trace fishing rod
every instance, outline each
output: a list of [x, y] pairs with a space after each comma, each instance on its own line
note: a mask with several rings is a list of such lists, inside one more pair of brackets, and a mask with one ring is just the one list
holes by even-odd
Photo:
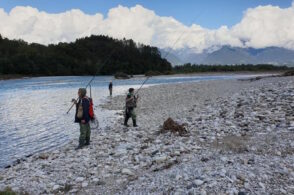
[[136, 91], [135, 95], [138, 94], [138, 93], [143, 86], [151, 76], [147, 76], [147, 77], [141, 85], [139, 89]]
[[[184, 30], [183, 32], [177, 39], [174, 43], [171, 48], [170, 47], [168, 51], [163, 58], [166, 58], [170, 53], [172, 49], [175, 45], [180, 39], [183, 35], [185, 32]], [[143, 86], [151, 76], [147, 76], [147, 77], [140, 87], [136, 92], [135, 95], [138, 94], [138, 93], [141, 89]]]
[[[86, 86], [86, 90], [87, 88], [92, 82], [95, 78], [97, 73], [98, 73], [98, 70], [100, 71], [103, 67], [108, 61], [113, 54], [116, 48], [114, 48], [110, 54], [109, 54], [107, 58], [104, 62], [100, 68], [99, 70], [98, 68], [95, 74], [94, 74], [92, 78], [88, 83]], [[172, 46], [168, 51], [164, 57], [166, 60], [166, 58], [170, 53], [172, 49], [181, 38], [184, 35], [185, 31], [182, 32], [182, 33], [176, 40]], [[148, 76], [137, 91], [136, 94], [138, 93], [138, 92], [143, 86], [151, 76]], [[192, 25], [193, 23], [199, 16], [203, 14], [203, 12], [198, 15], [192, 20]], [[72, 105], [67, 112], [68, 115], [69, 112], [75, 104], [75, 103], [74, 101]], [[78, 102], [79, 98], [79, 96], [77, 99]]]
[[[110, 58], [113, 54], [116, 49], [115, 47], [110, 54], [108, 56], [104, 62], [100, 67], [101, 68], [97, 68], [96, 72], [91, 79], [87, 84], [85, 88], [87, 89], [89, 87], [96, 77], [96, 76], [100, 70], [104, 67], [109, 60]], [[77, 102], [73, 101], [73, 103], [66, 113], [68, 114], [75, 104]], [[79, 99], [79, 97], [78, 97], [76, 101], [80, 100]]]
[[[176, 44], [182, 37], [185, 33], [185, 32], [184, 30], [181, 34], [176, 40], [173, 44], [172, 47], [170, 47], [168, 51], [163, 58], [166, 59], [166, 58], [170, 53], [172, 49]], [[135, 94], [135, 95], [138, 94], [138, 93], [143, 86], [151, 76], [148, 76], [142, 84]], [[199, 17], [204, 13], [202, 12], [196, 16], [192, 21], [191, 24], [193, 24], [198, 17]]]

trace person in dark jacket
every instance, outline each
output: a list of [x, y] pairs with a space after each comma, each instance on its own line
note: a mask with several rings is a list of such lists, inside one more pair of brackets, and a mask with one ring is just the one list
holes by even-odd
[[134, 128], [135, 127], [137, 127], [136, 119], [136, 115], [135, 110], [138, 98], [138, 96], [135, 96], [134, 92], [134, 88], [130, 88], [126, 98], [126, 106], [125, 115], [124, 126], [128, 127], [128, 122], [129, 118], [132, 118]]
[[112, 92], [113, 86], [112, 81], [110, 81], [109, 86], [110, 97], [111, 95], [112, 97]]
[[75, 99], [76, 107], [75, 122], [80, 124], [80, 133], [79, 142], [79, 146], [75, 149], [80, 149], [86, 145], [89, 145], [90, 143], [90, 137], [91, 133], [89, 121], [90, 121], [89, 109], [90, 103], [89, 99], [86, 96], [86, 89], [84, 88], [80, 88], [78, 91], [79, 100], [77, 103]]

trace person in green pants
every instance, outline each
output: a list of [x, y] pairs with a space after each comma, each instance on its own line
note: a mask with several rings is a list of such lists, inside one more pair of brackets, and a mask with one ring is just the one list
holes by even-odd
[[75, 122], [80, 124], [80, 131], [79, 144], [77, 148], [75, 149], [80, 149], [85, 146], [90, 144], [90, 139], [91, 131], [89, 122], [90, 120], [89, 110], [90, 102], [89, 98], [87, 98], [86, 94], [87, 92], [85, 88], [80, 88], [78, 91], [79, 101], [74, 100], [76, 104], [76, 107]]
[[134, 128], [135, 127], [137, 127], [136, 119], [136, 115], [135, 110], [138, 97], [138, 96], [136, 97], [134, 93], [134, 88], [131, 88], [130, 87], [129, 92], [126, 98], [126, 106], [125, 115], [124, 126], [128, 126], [128, 122], [129, 118], [132, 118]]

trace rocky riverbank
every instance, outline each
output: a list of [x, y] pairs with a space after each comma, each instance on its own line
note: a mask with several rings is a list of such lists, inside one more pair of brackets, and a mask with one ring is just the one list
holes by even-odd
[[1, 75], [0, 73], [0, 82], [1, 80], [5, 80], [18, 79], [27, 78], [29, 77], [25, 77], [24, 75], [10, 75], [12, 74], [5, 75]]
[[[123, 96], [114, 97], [111, 102], [102, 106], [109, 109], [118, 110], [119, 120], [112, 128], [108, 128], [93, 132], [91, 146], [78, 151], [73, 151], [77, 140], [58, 150], [29, 157], [24, 162], [0, 172], [0, 191], [8, 187], [17, 192], [27, 192], [31, 194], [46, 194], [50, 193], [59, 194], [69, 193], [86, 194], [170, 194], [294, 194], [294, 188], [294, 81], [294, 77], [280, 77], [278, 78], [267, 78], [253, 82], [232, 80], [222, 81], [208, 81], [196, 83], [154, 86], [144, 89], [139, 93], [141, 97], [138, 106], [138, 128], [125, 128], [121, 125], [122, 121]], [[188, 134], [181, 136], [170, 133], [160, 133], [160, 126], [169, 116], [187, 126]]]

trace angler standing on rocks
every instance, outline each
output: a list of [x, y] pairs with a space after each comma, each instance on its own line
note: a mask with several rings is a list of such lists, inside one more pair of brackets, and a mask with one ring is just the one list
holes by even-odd
[[79, 146], [75, 149], [81, 149], [83, 146], [91, 144], [90, 143], [90, 135], [91, 133], [90, 126], [89, 122], [91, 118], [90, 117], [89, 111], [90, 107], [90, 100], [86, 95], [86, 89], [84, 88], [80, 88], [78, 91], [79, 100], [78, 102], [73, 99], [74, 103], [75, 101], [76, 107], [75, 122], [80, 124], [80, 129]]
[[135, 110], [138, 98], [138, 96], [135, 96], [134, 92], [134, 88], [130, 88], [129, 91], [129, 92], [126, 98], [126, 106], [125, 115], [124, 126], [128, 127], [128, 122], [129, 118], [132, 118], [134, 128], [135, 127], [137, 127], [136, 120], [136, 115]]

